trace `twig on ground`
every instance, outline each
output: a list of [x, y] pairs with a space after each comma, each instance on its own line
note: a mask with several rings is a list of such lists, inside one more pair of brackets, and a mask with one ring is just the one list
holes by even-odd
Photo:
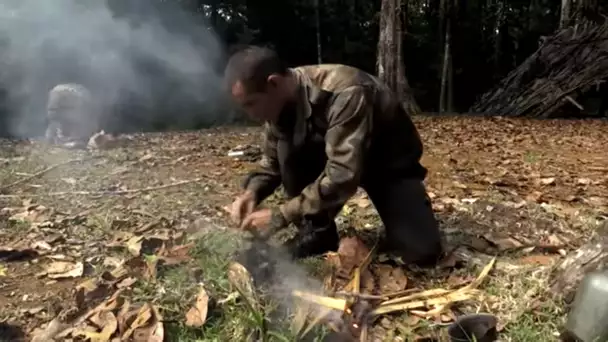
[[386, 300], [388, 296], [374, 295], [360, 293], [356, 293], [345, 291], [338, 291], [337, 293], [336, 291], [336, 296], [352, 297], [370, 300]]
[[0, 187], [0, 192], [4, 191], [10, 188], [23, 183], [40, 176], [53, 170], [61, 166], [76, 162], [84, 161], [88, 159], [79, 158], [77, 159], [72, 159], [59, 163], [50, 166], [44, 169], [29, 176], [18, 180], [12, 183]]
[[121, 190], [111, 191], [76, 191], [54, 192], [43, 194], [23, 194], [15, 195], [17, 194], [7, 195], [0, 195], [0, 198], [9, 198], [32, 197], [57, 196], [72, 195], [85, 195], [92, 196], [115, 195], [120, 195], [140, 193], [153, 191], [160, 190], [192, 183], [200, 182], [203, 178], [197, 178], [195, 179], [182, 181], [169, 184], [162, 185], [136, 189]]

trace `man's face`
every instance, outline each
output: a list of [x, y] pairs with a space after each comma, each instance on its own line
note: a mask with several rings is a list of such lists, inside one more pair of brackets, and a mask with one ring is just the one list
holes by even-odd
[[233, 85], [231, 90], [233, 98], [246, 113], [251, 118], [255, 120], [275, 122], [278, 118], [283, 108], [284, 104], [283, 96], [276, 82], [269, 82], [264, 90], [252, 92], [254, 91], [247, 92], [247, 90], [239, 80]]

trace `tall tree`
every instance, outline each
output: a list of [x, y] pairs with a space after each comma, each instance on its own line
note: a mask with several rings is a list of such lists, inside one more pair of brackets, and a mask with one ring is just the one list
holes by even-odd
[[404, 25], [402, 22], [407, 6], [407, 0], [404, 5], [398, 0], [382, 0], [380, 14], [379, 37], [377, 52], [377, 73], [380, 79], [388, 85], [398, 96], [406, 111], [409, 115], [418, 114], [420, 110], [405, 75], [405, 67], [402, 52]]
[[572, 13], [572, 1], [570, 0], [562, 0], [561, 5], [560, 21], [559, 28], [563, 29], [569, 26], [570, 24], [571, 17]]
[[322, 63], [322, 49], [321, 34], [321, 30], [320, 9], [320, 0], [314, 0], [315, 14], [316, 37], [317, 57], [317, 63], [320, 64]]
[[606, 20], [602, 16], [598, 14], [599, 5], [598, 0], [578, 0], [576, 3], [575, 13], [573, 15], [573, 19], [575, 24], [579, 23], [584, 19], [589, 19], [593, 21], [602, 21]]
[[440, 27], [443, 28], [442, 36], [443, 46], [443, 57], [441, 73], [441, 82], [439, 102], [439, 111], [440, 113], [453, 111], [453, 104], [452, 69], [451, 42], [453, 19], [453, 10], [454, 4], [453, 0], [441, 0], [440, 5], [440, 19], [441, 23]]

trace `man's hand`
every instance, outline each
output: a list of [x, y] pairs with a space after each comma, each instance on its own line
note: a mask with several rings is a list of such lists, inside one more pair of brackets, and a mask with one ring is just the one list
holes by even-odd
[[243, 219], [252, 213], [255, 208], [256, 204], [256, 200], [255, 195], [252, 191], [247, 191], [239, 196], [234, 201], [231, 206], [230, 211], [231, 218], [234, 223], [238, 225], [242, 225]]
[[272, 215], [271, 209], [265, 208], [251, 213], [245, 217], [241, 224], [241, 229], [248, 230], [255, 230], [259, 231], [264, 230], [270, 226]]
[[268, 237], [272, 235], [282, 228], [286, 227], [288, 223], [282, 214], [278, 209], [271, 209], [265, 208], [251, 213], [241, 222], [241, 229], [246, 230], [254, 231], [254, 234], [264, 237]]

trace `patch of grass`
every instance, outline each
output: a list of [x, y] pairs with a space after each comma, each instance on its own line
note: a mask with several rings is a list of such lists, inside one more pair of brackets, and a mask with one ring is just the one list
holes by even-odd
[[507, 326], [502, 335], [504, 336], [508, 336], [509, 340], [514, 342], [541, 341], [555, 341], [557, 338], [556, 333], [558, 333], [562, 324], [562, 320], [561, 316], [555, 316], [555, 307], [547, 306], [540, 310], [526, 313], [520, 316], [517, 321]]
[[[279, 311], [277, 302], [264, 297], [260, 302], [261, 312], [255, 312], [228, 281], [227, 270], [234, 253], [242, 246], [242, 241], [234, 234], [223, 232], [205, 234], [197, 243], [191, 254], [194, 260], [186, 266], [165, 269], [161, 269], [155, 282], [140, 282], [134, 290], [135, 300], [152, 302], [160, 308], [165, 324], [165, 328], [171, 341], [245, 341], [249, 340], [278, 341], [293, 341], [289, 328], [290, 320], [281, 314], [276, 315]], [[195, 301], [196, 295], [202, 284], [211, 298], [207, 320], [201, 329], [185, 326], [185, 314]]]
[[556, 341], [556, 334], [563, 325], [564, 316], [561, 304], [547, 292], [548, 284], [547, 285], [549, 268], [539, 268], [526, 265], [516, 265], [504, 260], [503, 267], [496, 270], [484, 290], [489, 296], [487, 311], [497, 315], [500, 323], [506, 325], [502, 335], [506, 341]]
[[536, 152], [528, 150], [528, 151], [525, 152], [523, 160], [527, 163], [533, 164], [538, 162], [539, 160], [539, 154]]

